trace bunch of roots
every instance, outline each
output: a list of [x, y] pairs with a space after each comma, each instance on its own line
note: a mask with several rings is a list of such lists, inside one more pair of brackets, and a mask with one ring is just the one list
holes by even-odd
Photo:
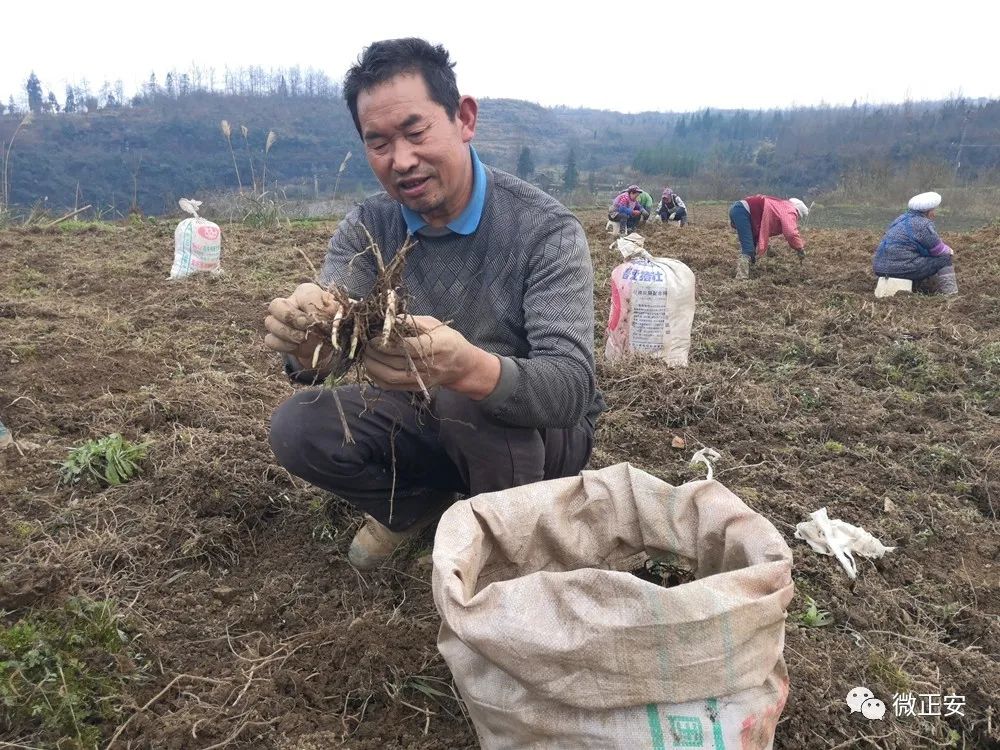
[[[329, 388], [337, 385], [352, 367], [356, 369], [360, 380], [364, 380], [363, 354], [371, 341], [386, 347], [394, 342], [402, 344], [403, 339], [416, 336], [418, 332], [412, 324], [406, 308], [407, 298], [402, 286], [402, 275], [407, 255], [415, 243], [408, 239], [387, 265], [381, 251], [371, 234], [365, 229], [369, 243], [364, 253], [372, 253], [377, 265], [376, 279], [369, 295], [361, 299], [353, 299], [344, 287], [334, 284], [326, 289], [338, 303], [339, 309], [332, 319], [315, 319], [312, 324], [312, 329], [322, 334], [323, 338], [314, 351], [312, 364], [314, 369], [329, 345], [333, 349], [332, 370], [325, 383]], [[400, 346], [419, 385], [425, 400], [430, 401], [429, 391], [420, 378], [411, 355], [405, 346]], [[345, 436], [348, 442], [353, 442], [339, 400], [333, 392], [345, 429]]]

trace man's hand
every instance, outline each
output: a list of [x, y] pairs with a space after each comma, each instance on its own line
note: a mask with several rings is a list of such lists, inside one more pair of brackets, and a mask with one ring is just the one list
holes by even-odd
[[[290, 297], [273, 299], [269, 306], [265, 324], [267, 333], [264, 340], [265, 346], [277, 352], [290, 354], [296, 357], [303, 367], [310, 368], [316, 348], [325, 338], [321, 333], [309, 330], [313, 323], [323, 320], [332, 320], [339, 307], [332, 295], [314, 283], [300, 284]], [[333, 348], [319, 365], [320, 369], [328, 363]]]
[[431, 316], [414, 316], [406, 318], [420, 334], [381, 347], [379, 339], [370, 340], [365, 348], [364, 362], [367, 373], [378, 386], [385, 390], [419, 391], [439, 386], [451, 389], [477, 400], [484, 398], [495, 388], [500, 376], [500, 361], [496, 356], [468, 342], [461, 333]]
[[805, 254], [804, 249], [798, 249], [800, 250], [796, 250], [796, 254], [800, 263], [800, 264], [804, 262], [805, 258]]

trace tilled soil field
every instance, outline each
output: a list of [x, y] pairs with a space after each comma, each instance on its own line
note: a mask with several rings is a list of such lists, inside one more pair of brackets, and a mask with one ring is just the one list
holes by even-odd
[[[224, 226], [224, 276], [168, 282], [174, 223], [0, 230], [0, 415], [22, 445], [6, 452], [0, 490], [0, 748], [466, 748], [477, 742], [435, 643], [439, 623], [429, 590], [431, 530], [377, 573], [360, 575], [346, 563], [346, 547], [360, 520], [351, 511], [278, 468], [267, 445], [268, 414], [293, 390], [261, 343], [266, 303], [312, 276], [302, 252], [319, 264], [333, 222], [262, 230]], [[948, 299], [911, 295], [875, 301], [869, 262], [878, 231], [805, 229], [808, 257], [803, 266], [780, 240], [745, 284], [732, 279], [737, 243], [720, 207], [693, 208], [694, 222], [683, 229], [651, 224], [646, 245], [656, 254], [680, 258], [698, 274], [698, 296], [690, 368], [670, 370], [654, 362], [598, 366], [609, 409], [599, 427], [592, 469], [625, 461], [676, 484], [702, 475], [688, 463], [693, 451], [707, 445], [722, 453], [716, 477], [781, 531], [794, 552], [797, 590], [788, 619], [785, 655], [791, 677], [790, 697], [777, 731], [776, 748], [983, 748], [1000, 746], [1000, 535], [1000, 228], [943, 236], [955, 249], [961, 295]], [[57, 469], [73, 445], [114, 433], [150, 444], [140, 477], [118, 487], [59, 486]], [[863, 561], [853, 585], [837, 563], [793, 539], [794, 525], [824, 505], [833, 516], [862, 526], [896, 549], [878, 562]], [[602, 356], [610, 271], [617, 261], [599, 213], [583, 213], [596, 268], [598, 355]], [[964, 696], [960, 713], [894, 716], [893, 694]], [[864, 685], [891, 708], [882, 722], [850, 714], [844, 696]]]

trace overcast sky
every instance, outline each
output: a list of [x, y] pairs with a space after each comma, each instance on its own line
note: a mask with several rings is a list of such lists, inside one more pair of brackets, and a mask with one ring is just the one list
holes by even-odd
[[199, 3], [96, 2], [38, 6], [21, 0], [7, 0], [0, 11], [0, 96], [25, 99], [24, 84], [32, 69], [62, 103], [66, 85], [86, 78], [95, 94], [103, 81], [122, 80], [129, 95], [155, 71], [161, 84], [168, 69], [216, 68], [219, 83], [226, 66], [316, 67], [338, 82], [364, 46], [377, 39], [420, 35], [451, 50], [461, 92], [478, 97], [511, 97], [552, 105], [581, 106], [622, 111], [689, 111], [705, 108], [760, 108], [941, 99], [960, 93], [968, 97], [1000, 97], [1000, 55], [996, 38], [1000, 6], [995, 0], [952, 0], [935, 2], [884, 0], [803, 0], [795, 2], [697, 0], [584, 4], [515, 0], [468, 2], [361, 0], [351, 3], [227, 1]]

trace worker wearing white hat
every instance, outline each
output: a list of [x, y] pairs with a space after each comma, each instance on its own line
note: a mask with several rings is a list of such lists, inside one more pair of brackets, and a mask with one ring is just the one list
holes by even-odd
[[908, 204], [908, 211], [896, 218], [888, 228], [873, 257], [873, 270], [877, 276], [912, 280], [917, 283], [923, 282], [928, 291], [944, 294], [956, 294], [958, 290], [953, 263], [953, 250], [940, 239], [934, 225], [935, 211], [942, 201], [941, 195], [935, 192], [925, 192], [912, 197]]
[[729, 215], [731, 226], [736, 230], [740, 245], [740, 251], [736, 271], [736, 279], [749, 279], [751, 266], [767, 252], [771, 238], [781, 235], [796, 252], [800, 260], [804, 259], [805, 243], [799, 231], [799, 221], [809, 214], [809, 208], [799, 198], [783, 199], [768, 195], [758, 194], [735, 202], [731, 207]]

